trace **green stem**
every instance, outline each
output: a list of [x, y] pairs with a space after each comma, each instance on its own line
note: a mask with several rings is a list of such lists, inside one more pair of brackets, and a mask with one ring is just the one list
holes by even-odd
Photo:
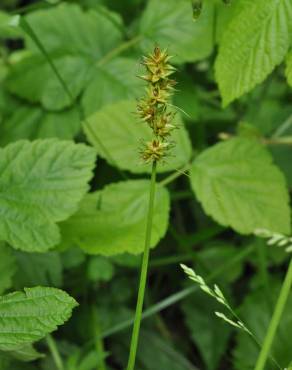
[[101, 331], [99, 318], [96, 310], [93, 307], [92, 314], [92, 320], [94, 324], [95, 347], [100, 361], [99, 362], [97, 370], [107, 370], [105, 359], [105, 354], [103, 338], [100, 335]]
[[[192, 285], [184, 289], [169, 296], [145, 310], [142, 315], [142, 319], [145, 319], [173, 305], [182, 300], [200, 288], [196, 285]], [[220, 266], [215, 270], [206, 278], [206, 282], [211, 282], [236, 264], [241, 262], [247, 258], [250, 254], [254, 253], [255, 245], [250, 245], [249, 247], [244, 249], [224, 264]], [[103, 331], [102, 337], [105, 338], [117, 333], [129, 327], [133, 324], [134, 320], [132, 318], [118, 324], [104, 332]]]
[[139, 288], [137, 301], [136, 310], [131, 342], [130, 351], [128, 363], [127, 370], [134, 370], [137, 350], [141, 321], [145, 291], [147, 278], [147, 274], [149, 261], [150, 249], [152, 227], [154, 204], [155, 195], [156, 179], [156, 170], [157, 164], [154, 160], [152, 167], [151, 183], [150, 188], [149, 204], [146, 229], [145, 244], [143, 256], [142, 261], [140, 279]]
[[275, 335], [283, 313], [289, 294], [291, 289], [292, 281], [292, 259], [291, 259], [287, 273], [284, 282], [283, 282], [280, 294], [271, 320], [269, 326], [263, 345], [256, 364], [255, 370], [264, 370], [266, 362], [270, 352], [274, 339]]
[[55, 341], [51, 335], [48, 335], [46, 338], [47, 344], [50, 351], [55, 364], [58, 370], [64, 370], [64, 365], [61, 357], [57, 347]]

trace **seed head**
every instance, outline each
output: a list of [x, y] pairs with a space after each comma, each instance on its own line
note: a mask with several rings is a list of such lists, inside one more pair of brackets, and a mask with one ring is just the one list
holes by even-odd
[[142, 159], [147, 162], [155, 161], [159, 161], [167, 156], [169, 150], [173, 145], [169, 140], [170, 133], [177, 127], [172, 122], [175, 114], [167, 110], [169, 102], [173, 94], [176, 81], [169, 77], [175, 72], [175, 68], [168, 62], [172, 57], [168, 53], [166, 49], [162, 51], [159, 47], [155, 47], [153, 53], [143, 58], [142, 64], [146, 70], [146, 74], [139, 77], [146, 81], [148, 85], [145, 96], [140, 99], [137, 104], [137, 112], [142, 121], [146, 123], [152, 130], [154, 136], [153, 140], [143, 145], [141, 152]]

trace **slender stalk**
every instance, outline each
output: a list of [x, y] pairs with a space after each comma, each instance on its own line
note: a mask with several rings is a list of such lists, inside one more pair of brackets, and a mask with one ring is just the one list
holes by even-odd
[[107, 365], [106, 367], [104, 344], [103, 339], [100, 335], [101, 331], [99, 318], [96, 310], [93, 307], [92, 312], [92, 320], [94, 324], [95, 347], [98, 355], [98, 357], [100, 360], [98, 365], [97, 370], [107, 370]]
[[156, 178], [156, 168], [157, 164], [155, 160], [152, 166], [152, 170], [150, 190], [149, 203], [147, 221], [144, 251], [142, 261], [140, 279], [136, 310], [131, 342], [129, 358], [128, 363], [127, 370], [134, 370], [137, 350], [140, 329], [142, 314], [145, 291], [147, 278], [147, 274], [149, 262], [150, 248], [151, 237], [153, 217], [154, 203], [155, 196]]
[[[150, 307], [144, 311], [142, 315], [142, 319], [145, 319], [169, 307], [182, 300], [200, 288], [196, 285], [192, 285], [185, 288], [180, 291], [170, 295], [159, 302]], [[224, 264], [220, 266], [215, 270], [206, 278], [206, 282], [212, 282], [219, 276], [223, 273], [228, 270], [235, 265], [245, 260], [250, 254], [254, 253], [255, 246], [251, 244], [248, 248], [244, 249], [239, 253]], [[129, 327], [133, 324], [134, 320], [132, 318], [118, 324], [102, 333], [102, 337], [105, 338], [115, 334]]]
[[264, 370], [266, 362], [268, 358], [276, 333], [279, 324], [287, 301], [291, 289], [292, 281], [292, 259], [291, 259], [286, 276], [282, 285], [281, 291], [277, 301], [273, 315], [269, 325], [265, 339], [254, 370]]
[[56, 344], [55, 341], [51, 335], [48, 335], [46, 338], [47, 344], [50, 351], [55, 364], [58, 370], [64, 370], [64, 365], [61, 357]]

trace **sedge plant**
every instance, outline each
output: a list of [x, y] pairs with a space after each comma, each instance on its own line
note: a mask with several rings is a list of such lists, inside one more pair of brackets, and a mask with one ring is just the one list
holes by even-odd
[[141, 151], [141, 160], [152, 166], [147, 221], [145, 239], [145, 245], [143, 254], [140, 274], [140, 278], [135, 317], [131, 341], [127, 370], [134, 370], [139, 337], [145, 291], [146, 285], [150, 251], [152, 229], [155, 197], [157, 165], [165, 160], [174, 144], [170, 139], [171, 133], [176, 127], [173, 123], [174, 113], [168, 110], [169, 102], [174, 90], [175, 81], [169, 77], [174, 73], [175, 69], [169, 62], [171, 57], [166, 50], [162, 50], [158, 47], [155, 47], [153, 53], [143, 58], [142, 64], [146, 71], [145, 75], [138, 76], [147, 82], [146, 94], [137, 102], [137, 112], [139, 117], [143, 123], [149, 126], [152, 132], [152, 141], [142, 142]]

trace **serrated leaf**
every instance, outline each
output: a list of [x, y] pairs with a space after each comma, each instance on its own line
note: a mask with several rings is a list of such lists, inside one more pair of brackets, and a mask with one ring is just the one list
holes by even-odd
[[[95, 254], [112, 255], [127, 252], [134, 254], [142, 252], [144, 248], [145, 233], [146, 227], [146, 219], [148, 207], [150, 182], [146, 180], [134, 180], [116, 183], [106, 186], [102, 191], [98, 191], [87, 195], [82, 202], [79, 211], [61, 225], [63, 242], [69, 245], [77, 245], [90, 254]], [[164, 235], [167, 229], [168, 224], [169, 202], [169, 195], [166, 189], [158, 186], [155, 200], [153, 225], [151, 245], [153, 248]]]
[[[61, 4], [49, 9], [36, 11], [27, 15], [27, 22], [42, 44], [70, 92], [71, 97], [62, 85], [44, 55], [30, 38], [26, 36], [26, 42], [30, 52], [27, 56], [13, 65], [7, 84], [11, 92], [32, 102], [41, 102], [46, 109], [53, 110], [59, 110], [72, 105], [72, 99], [77, 98], [94, 75], [94, 66], [103, 56], [117, 46], [122, 40], [121, 30], [117, 28], [105, 13], [97, 10], [83, 11], [77, 4]], [[121, 26], [121, 20], [116, 14], [111, 14]]]
[[12, 115], [3, 120], [2, 124], [0, 126], [0, 145], [3, 146], [8, 144], [11, 142], [22, 139], [27, 139], [32, 140], [40, 138], [46, 138], [53, 137], [63, 139], [71, 139], [75, 137], [80, 129], [80, 117], [77, 109], [73, 108], [56, 113], [57, 112], [48, 112], [39, 107], [27, 105], [18, 105]]
[[262, 82], [284, 58], [291, 43], [292, 31], [292, 4], [290, 0], [258, 0], [245, 7], [230, 23], [221, 39], [219, 51], [215, 67], [217, 80], [223, 100], [224, 107], [237, 98], [253, 89], [256, 85]]
[[0, 240], [6, 241], [16, 248], [26, 251], [45, 251], [59, 242], [60, 238], [57, 222], [65, 220], [77, 210], [79, 202], [85, 194], [88, 188], [88, 182], [91, 176], [95, 160], [95, 151], [85, 145], [51, 139], [29, 142], [24, 140], [13, 143], [0, 150]]
[[0, 297], [0, 349], [3, 351], [9, 351], [16, 350], [26, 345], [41, 339], [49, 333], [57, 329], [57, 327], [67, 321], [71, 315], [73, 308], [77, 305], [76, 301], [65, 292], [61, 290], [53, 288], [37, 287], [24, 289], [24, 292], [16, 292]]
[[169, 48], [170, 53], [175, 56], [175, 60], [180, 63], [194, 61], [203, 59], [210, 55], [213, 49], [214, 43], [213, 32], [214, 8], [213, 2], [205, 2], [201, 15], [198, 21], [194, 22], [192, 16], [192, 8], [190, 0], [182, 0], [178, 1], [174, 0], [163, 1], [159, 0], [150, 0], [142, 16], [139, 27], [140, 34], [143, 34], [140, 45], [144, 53], [148, 53], [157, 43], [162, 47]]
[[219, 223], [226, 226], [230, 226], [237, 231], [244, 234], [253, 233], [256, 228], [263, 228], [286, 234], [290, 232], [290, 219], [289, 198], [284, 177], [277, 167], [272, 162], [272, 158], [266, 149], [255, 140], [235, 138], [224, 142], [220, 143], [206, 150], [194, 160], [191, 171], [191, 184], [206, 213], [211, 216]]
[[1, 294], [7, 289], [11, 288], [12, 284], [12, 279], [14, 274], [16, 270], [16, 266], [15, 259], [12, 252], [11, 248], [10, 248], [4, 243], [0, 242], [0, 277], [1, 275], [0, 284], [0, 294]]
[[[135, 115], [136, 107], [136, 101], [125, 100], [120, 102], [108, 105], [88, 118], [83, 124], [84, 131], [89, 141], [97, 150], [101, 157], [105, 158], [110, 164], [115, 165], [124, 170], [128, 170], [134, 173], [140, 173], [151, 172], [151, 166], [143, 164], [139, 153], [139, 142], [141, 146], [141, 140], [149, 141], [152, 137], [152, 130], [148, 127], [146, 123], [139, 121]], [[189, 137], [184, 127], [179, 114], [177, 114], [175, 123], [179, 126], [179, 129], [173, 131], [172, 140], [176, 142], [176, 146], [171, 152], [171, 156], [166, 159], [166, 163], [158, 164], [158, 172], [165, 172], [178, 169], [189, 161], [191, 154], [191, 146]]]

